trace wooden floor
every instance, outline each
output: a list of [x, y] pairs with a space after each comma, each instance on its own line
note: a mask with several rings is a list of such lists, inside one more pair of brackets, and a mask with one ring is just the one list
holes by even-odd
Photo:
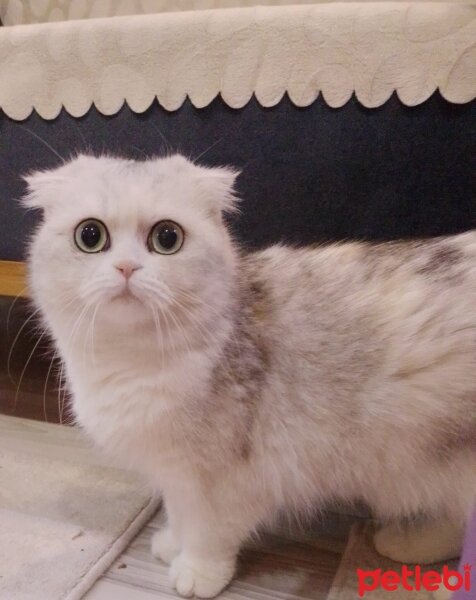
[[[333, 515], [316, 525], [314, 531], [306, 534], [280, 530], [263, 536], [258, 543], [247, 546], [242, 554], [236, 578], [230, 587], [218, 597], [224, 600], [327, 600], [345, 548], [349, 530], [353, 519], [349, 517]], [[86, 596], [86, 600], [157, 600], [177, 598], [169, 584], [167, 567], [154, 559], [150, 552], [150, 538], [162, 524], [163, 514], [159, 513], [131, 544], [127, 550], [95, 585]]]

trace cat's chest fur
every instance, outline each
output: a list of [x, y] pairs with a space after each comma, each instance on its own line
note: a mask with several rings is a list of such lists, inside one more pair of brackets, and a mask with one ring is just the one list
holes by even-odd
[[140, 342], [122, 346], [111, 344], [98, 345], [86, 360], [77, 354], [78, 343], [72, 354], [65, 357], [74, 400], [74, 411], [77, 420], [93, 439], [109, 453], [119, 458], [131, 467], [159, 476], [166, 467], [182, 460], [179, 449], [183, 445], [184, 427], [187, 423], [182, 414], [185, 406], [192, 396], [197, 398], [207, 391], [210, 358], [202, 352], [187, 352], [171, 360], [166, 356], [164, 360], [151, 336], [142, 336]]

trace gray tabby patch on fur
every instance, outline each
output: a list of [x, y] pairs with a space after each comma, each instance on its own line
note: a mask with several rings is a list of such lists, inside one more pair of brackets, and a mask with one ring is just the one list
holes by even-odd
[[[30, 282], [34, 300], [64, 362], [76, 420], [102, 448], [125, 466], [140, 470], [163, 495], [169, 524], [153, 538], [152, 552], [170, 565], [171, 580], [179, 595], [213, 597], [232, 579], [238, 549], [255, 530], [284, 510], [305, 517], [333, 502], [365, 502], [384, 524], [373, 540], [380, 553], [408, 563], [442, 561], [459, 553], [463, 527], [476, 496], [476, 232], [425, 241], [375, 244], [353, 242], [298, 249], [277, 245], [257, 253], [243, 254], [235, 246], [221, 216], [235, 207], [233, 170], [201, 168], [178, 156], [137, 163], [115, 158], [81, 156], [53, 171], [31, 174], [25, 205], [43, 210], [43, 218], [30, 250]], [[184, 232], [183, 245], [169, 254], [150, 245], [155, 223], [174, 221]], [[109, 238], [101, 251], [88, 253], [77, 244], [78, 226], [89, 218], [102, 222]]]

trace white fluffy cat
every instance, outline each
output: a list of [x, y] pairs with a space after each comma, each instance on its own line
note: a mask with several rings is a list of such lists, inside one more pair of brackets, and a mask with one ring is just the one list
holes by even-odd
[[[171, 564], [171, 581], [180, 595], [212, 597], [221, 591], [233, 576], [238, 549], [248, 536], [282, 510], [306, 515], [332, 501], [364, 501], [385, 524], [374, 539], [379, 552], [405, 562], [433, 562], [458, 555], [463, 525], [476, 495], [476, 232], [421, 242], [371, 244], [355, 242], [300, 249], [278, 246], [250, 254], [240, 254], [223, 221], [223, 211], [234, 210], [233, 170], [199, 167], [178, 156], [140, 162], [81, 156], [55, 170], [27, 176], [29, 191], [23, 204], [43, 210], [43, 218], [31, 245], [29, 274], [33, 296], [64, 362], [78, 423], [108, 452], [146, 475], [165, 500], [169, 525], [152, 539], [153, 555]], [[404, 529], [393, 524], [416, 516], [423, 518]]]

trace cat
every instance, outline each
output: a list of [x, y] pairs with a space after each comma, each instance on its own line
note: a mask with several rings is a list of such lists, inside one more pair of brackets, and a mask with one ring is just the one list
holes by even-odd
[[464, 525], [476, 497], [476, 232], [428, 240], [381, 243], [349, 242], [302, 248], [277, 245], [249, 254], [239, 249], [225, 223], [224, 214], [237, 209], [234, 169], [199, 166], [178, 155], [137, 162], [116, 157], [80, 155], [54, 170], [29, 174], [23, 206], [42, 210], [42, 218], [29, 249], [29, 283], [34, 301], [64, 363], [76, 421], [108, 454], [144, 474], [164, 499], [168, 525], [152, 538], [152, 553], [170, 565], [171, 582], [181, 596], [214, 597], [234, 576], [237, 552], [251, 534], [282, 512], [305, 516], [331, 502], [364, 501], [383, 524], [373, 539], [378, 552], [398, 561], [420, 564], [448, 559], [459, 554]]

